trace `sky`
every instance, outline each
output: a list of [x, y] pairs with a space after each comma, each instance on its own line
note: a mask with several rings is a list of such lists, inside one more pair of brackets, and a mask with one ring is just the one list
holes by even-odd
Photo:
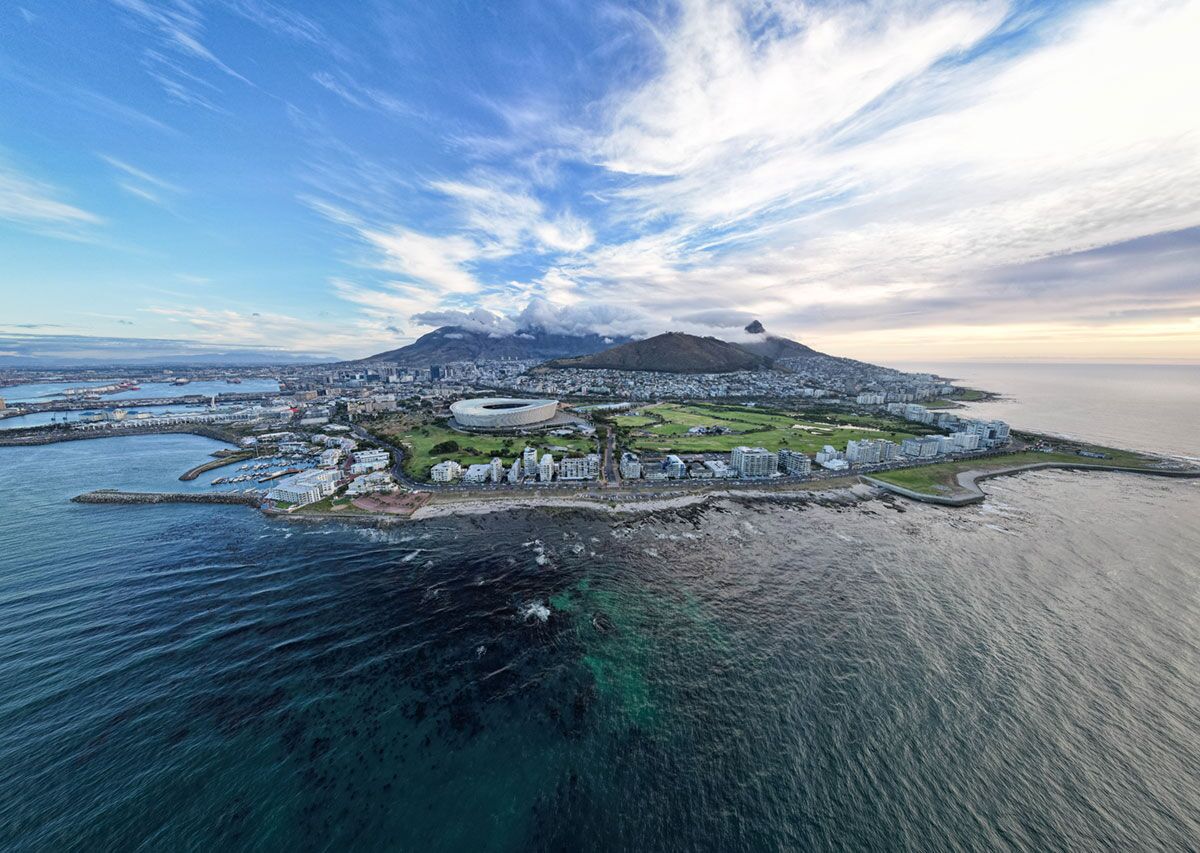
[[618, 4], [563, 0], [326, 3], [271, 0], [15, 0], [0, 6], [0, 346], [85, 336], [187, 341], [353, 358], [397, 347], [447, 322], [507, 333], [532, 323], [557, 331], [643, 336], [672, 329], [735, 339], [750, 320], [828, 352], [880, 362], [1010, 358], [1200, 361], [1200, 2], [786, 2], [747, 0]]

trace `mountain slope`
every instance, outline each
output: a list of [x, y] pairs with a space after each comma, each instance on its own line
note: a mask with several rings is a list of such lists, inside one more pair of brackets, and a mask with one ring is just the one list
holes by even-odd
[[508, 359], [541, 360], [595, 353], [628, 339], [613, 339], [594, 334], [580, 336], [550, 333], [538, 328], [525, 329], [511, 335], [497, 336], [456, 326], [445, 326], [425, 335], [405, 347], [364, 358], [359, 362], [386, 362], [413, 367], [426, 367], [447, 362]]
[[769, 359], [773, 361], [780, 359], [820, 357], [825, 355], [796, 341], [768, 334], [760, 321], [755, 320], [745, 327], [745, 331], [755, 337], [751, 341], [738, 343], [739, 346], [755, 354]]
[[655, 371], [679, 373], [719, 373], [770, 368], [770, 360], [735, 344], [710, 337], [702, 337], [676, 332], [669, 332], [642, 340], [626, 343], [598, 353], [572, 358], [561, 358], [542, 366], [546, 368], [606, 369], [632, 371]]

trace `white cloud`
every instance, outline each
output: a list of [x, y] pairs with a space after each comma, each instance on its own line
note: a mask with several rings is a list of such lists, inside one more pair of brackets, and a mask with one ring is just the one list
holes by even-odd
[[78, 232], [79, 227], [99, 224], [103, 221], [98, 215], [58, 199], [60, 192], [57, 188], [22, 174], [0, 160], [0, 218], [25, 226], [50, 227], [69, 230], [58, 231], [64, 236]]

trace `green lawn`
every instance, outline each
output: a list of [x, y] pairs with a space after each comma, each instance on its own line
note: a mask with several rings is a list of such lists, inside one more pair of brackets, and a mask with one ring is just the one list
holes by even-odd
[[919, 492], [930, 494], [948, 494], [958, 489], [956, 478], [958, 473], [970, 470], [991, 470], [1038, 463], [1057, 462], [1081, 464], [1093, 464], [1116, 467], [1148, 467], [1152, 460], [1134, 452], [1084, 445], [1084, 449], [1093, 450], [1109, 454], [1110, 459], [1096, 459], [1080, 456], [1073, 452], [1060, 452], [1046, 453], [1027, 451], [992, 457], [962, 460], [893, 470], [870, 475], [877, 479]]
[[[762, 446], [774, 451], [784, 448], [813, 453], [830, 443], [841, 450], [849, 440], [865, 438], [886, 438], [898, 443], [913, 434], [893, 420], [857, 415], [823, 415], [817, 420], [808, 415], [741, 407], [696, 404], [690, 405], [668, 403], [643, 408], [640, 416], [621, 416], [613, 420], [629, 434], [627, 446], [637, 452], [680, 452], [685, 453], [726, 452], [739, 445]], [[686, 432], [694, 426], [722, 426], [732, 430], [729, 435], [690, 435]]]
[[[422, 481], [429, 481], [431, 465], [450, 458], [465, 467], [470, 464], [489, 462], [495, 456], [502, 458], [507, 467], [526, 445], [537, 447], [539, 456], [546, 452], [553, 453], [557, 459], [565, 454], [561, 448], [567, 448], [570, 456], [596, 452], [596, 443], [592, 439], [547, 435], [532, 435], [528, 436], [468, 434], [456, 431], [439, 422], [420, 425], [404, 424], [398, 425], [380, 424], [371, 427], [372, 431], [405, 449], [404, 469], [409, 476]], [[446, 441], [455, 441], [459, 446], [459, 451], [434, 454], [432, 448]]]

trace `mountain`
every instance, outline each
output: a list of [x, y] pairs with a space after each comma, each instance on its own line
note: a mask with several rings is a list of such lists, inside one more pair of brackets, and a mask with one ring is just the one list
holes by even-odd
[[551, 333], [535, 326], [507, 335], [476, 331], [457, 326], [445, 326], [428, 333], [407, 346], [362, 359], [358, 362], [389, 362], [405, 366], [420, 367], [459, 361], [515, 359], [544, 361], [557, 358], [592, 354], [628, 340], [628, 338], [609, 338], [597, 334], [575, 335]]
[[548, 368], [605, 369], [633, 371], [655, 371], [679, 373], [722, 373], [770, 368], [770, 360], [743, 347], [711, 337], [702, 337], [676, 332], [668, 332], [647, 339], [625, 343], [597, 353], [573, 358], [560, 358], [542, 366]]
[[789, 339], [775, 336], [768, 334], [760, 321], [754, 320], [745, 327], [745, 331], [754, 336], [754, 340], [737, 344], [742, 348], [772, 361], [783, 359], [829, 357], [805, 345]]

